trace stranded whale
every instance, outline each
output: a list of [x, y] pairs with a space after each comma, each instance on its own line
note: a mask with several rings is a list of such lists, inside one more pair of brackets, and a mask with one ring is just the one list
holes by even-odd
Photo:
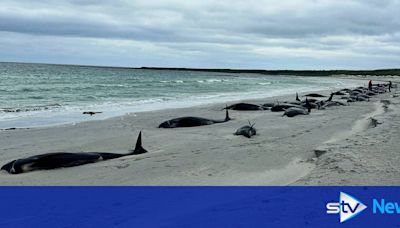
[[[311, 112], [312, 106], [306, 97], [305, 105], [304, 103], [304, 108], [293, 107], [286, 109], [283, 115], [281, 116], [285, 116], [292, 117], [299, 115], [307, 115]], [[307, 110], [305, 109], [306, 107], [307, 109]]]
[[238, 129], [237, 130], [234, 134], [235, 135], [242, 135], [248, 138], [251, 138], [251, 136], [256, 135], [256, 129], [254, 128], [254, 124], [250, 124], [250, 121], [249, 124], [250, 125], [246, 125]]
[[253, 104], [245, 103], [238, 103], [236, 104], [235, 104], [228, 106], [225, 108], [224, 109], [238, 110], [241, 111], [249, 111], [264, 110], [264, 108], [262, 106]]
[[229, 116], [228, 109], [226, 109], [226, 116], [224, 120], [214, 120], [198, 117], [182, 117], [169, 120], [164, 122], [159, 125], [159, 128], [169, 128], [188, 127], [193, 127], [198, 126], [209, 125], [217, 123], [223, 123], [228, 121], [232, 119]]
[[305, 109], [301, 108], [292, 107], [288, 109], [287, 109], [282, 116], [293, 117], [299, 115], [308, 115], [310, 112]]
[[120, 154], [101, 152], [92, 152], [70, 153], [63, 152], [51, 153], [44, 154], [33, 156], [26, 158], [14, 160], [8, 163], [1, 167], [1, 170], [4, 170], [11, 174], [18, 174], [38, 170], [46, 170], [66, 167], [70, 167], [93, 163], [104, 160], [107, 160], [121, 157], [131, 155], [141, 154], [148, 152], [142, 147], [141, 138], [141, 131], [137, 139], [135, 148], [126, 154]]
[[307, 94], [303, 96], [310, 97], [327, 97], [325, 96], [320, 94], [314, 93], [309, 93], [311, 94]]

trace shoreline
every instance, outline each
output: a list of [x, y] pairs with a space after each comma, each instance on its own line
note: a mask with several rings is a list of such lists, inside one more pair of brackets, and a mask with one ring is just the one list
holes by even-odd
[[[63, 111], [55, 112], [50, 111], [43, 113], [44, 117], [36, 116], [41, 113], [35, 113], [31, 119], [22, 118], [12, 119], [9, 121], [0, 120], [0, 131], [9, 129], [44, 128], [68, 125], [75, 125], [83, 122], [100, 121], [121, 117], [125, 115], [134, 115], [137, 113], [142, 113], [167, 110], [172, 109], [196, 108], [196, 107], [220, 105], [224, 105], [235, 102], [246, 102], [259, 101], [269, 99], [273, 100], [278, 99], [291, 99], [291, 96], [297, 92], [302, 93], [308, 93], [329, 91], [326, 89], [300, 89], [297, 91], [284, 91], [277, 93], [275, 90], [273, 95], [270, 95], [266, 92], [262, 94], [254, 94], [244, 96], [244, 93], [238, 94], [231, 94], [229, 98], [227, 95], [222, 95], [214, 98], [210, 101], [204, 101], [210, 98], [203, 98], [201, 101], [197, 100], [191, 100], [190, 102], [182, 100], [174, 100], [164, 101], [162, 103], [149, 103], [147, 108], [146, 104], [140, 107], [138, 111], [131, 111], [138, 108], [134, 106], [130, 107], [120, 108], [116, 110], [107, 111], [103, 109], [96, 108], [92, 109], [86, 109], [71, 111], [64, 115], [59, 114]], [[359, 85], [361, 85], [361, 81], [366, 80], [360, 78], [348, 76], [343, 76], [341, 77], [336, 77], [353, 84], [355, 86], [360, 80]], [[86, 116], [81, 113], [84, 111], [98, 111], [102, 113], [92, 116]], [[341, 89], [342, 85], [331, 86], [330, 90]], [[59, 121], [53, 120], [57, 114], [61, 119], [64, 118], [64, 121]], [[41, 123], [47, 118], [52, 118], [51, 121], [47, 120], [47, 123]], [[35, 121], [40, 123], [29, 124], [25, 122]], [[167, 108], [166, 105], [173, 105], [173, 108]], [[79, 121], [75, 120], [79, 117]], [[306, 77], [309, 78], [316, 78], [314, 77]]]
[[[316, 159], [314, 150], [343, 130], [349, 130], [360, 117], [374, 110], [374, 102], [359, 102], [343, 107], [334, 107], [324, 110], [313, 111], [310, 115], [291, 118], [281, 117], [282, 113], [276, 113], [268, 111], [229, 111], [234, 120], [224, 123], [199, 127], [175, 129], [158, 129], [158, 124], [168, 119], [183, 116], [197, 116], [221, 120], [225, 114], [221, 111], [221, 104], [203, 105], [195, 107], [146, 112], [125, 115], [105, 120], [93, 121], [43, 128], [22, 129], [13, 131], [0, 131], [0, 137], [4, 139], [0, 144], [0, 160], [2, 164], [14, 159], [43, 153], [60, 151], [77, 152], [102, 151], [107, 152], [124, 153], [133, 147], [137, 133], [143, 130], [143, 145], [149, 152], [142, 155], [132, 156], [76, 167], [14, 175], [0, 172], [0, 185], [291, 185], [328, 185], [332, 179], [317, 178], [315, 172], [326, 167], [319, 163], [323, 157]], [[246, 124], [248, 120], [256, 123], [257, 135], [250, 139], [232, 135], [236, 129]], [[248, 101], [263, 103], [276, 100], [275, 98], [247, 100]], [[378, 95], [374, 100], [388, 99], [391, 94]], [[280, 100], [294, 100], [294, 95], [289, 96], [280, 96]], [[323, 93], [328, 94], [330, 90]]]

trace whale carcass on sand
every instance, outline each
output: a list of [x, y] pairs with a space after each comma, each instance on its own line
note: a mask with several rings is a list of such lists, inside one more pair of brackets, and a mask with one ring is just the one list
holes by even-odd
[[52, 169], [69, 167], [78, 166], [86, 164], [93, 163], [100, 161], [113, 159], [125, 156], [141, 154], [148, 152], [142, 146], [141, 135], [141, 131], [138, 136], [135, 148], [128, 153], [124, 154], [120, 154], [103, 152], [84, 152], [78, 153], [62, 152], [50, 153], [38, 155], [33, 156], [21, 159], [17, 159], [10, 162], [1, 167], [1, 170], [4, 170], [11, 174], [18, 174], [38, 170], [48, 170]]
[[198, 117], [182, 117], [169, 120], [165, 121], [159, 125], [159, 128], [170, 128], [189, 127], [193, 127], [200, 126], [209, 125], [217, 123], [223, 123], [228, 121], [232, 119], [229, 116], [228, 109], [226, 109], [226, 116], [224, 120], [215, 120]]

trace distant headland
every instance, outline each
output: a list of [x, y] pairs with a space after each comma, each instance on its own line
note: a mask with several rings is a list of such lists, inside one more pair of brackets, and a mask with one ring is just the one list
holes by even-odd
[[250, 69], [219, 69], [197, 68], [177, 68], [155, 67], [141, 67], [134, 69], [153, 70], [165, 70], [188, 71], [210, 72], [231, 73], [255, 73], [269, 75], [283, 75], [306, 76], [322, 76], [345, 75], [355, 75], [353, 76], [361, 75], [365, 75], [386, 76], [391, 75], [396, 76], [400, 76], [400, 69], [388, 69], [366, 70], [272, 70]]
[[153, 70], [164, 70], [187, 71], [208, 72], [231, 73], [251, 73], [269, 75], [282, 75], [305, 76], [335, 76], [339, 75], [362, 76], [400, 76], [400, 68], [385, 69], [365, 70], [274, 70], [252, 69], [248, 69], [208, 68], [195, 68], [173, 67], [140, 67], [118, 66], [112, 66], [90, 65], [68, 64], [44, 63], [18, 62], [0, 62], [0, 63], [11, 64], [30, 64], [47, 65], [60, 66], [83, 67], [108, 68], [130, 69]]

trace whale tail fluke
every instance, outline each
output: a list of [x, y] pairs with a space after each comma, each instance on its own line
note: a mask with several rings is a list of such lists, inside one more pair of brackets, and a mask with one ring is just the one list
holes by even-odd
[[254, 122], [252, 125], [249, 119], [248, 121], [250, 128], [250, 129], [254, 129], [253, 128], [255, 124]]
[[142, 154], [147, 152], [147, 150], [142, 147], [142, 133], [140, 130], [140, 132], [137, 139], [136, 145], [133, 151], [132, 149], [130, 154]]

